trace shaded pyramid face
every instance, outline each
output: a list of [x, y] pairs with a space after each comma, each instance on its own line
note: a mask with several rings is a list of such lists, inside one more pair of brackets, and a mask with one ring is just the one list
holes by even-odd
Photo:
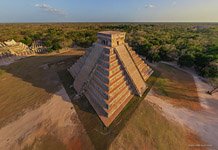
[[80, 95], [84, 94], [97, 113], [100, 118], [105, 125], [105, 126], [109, 126], [116, 117], [121, 112], [128, 102], [132, 99], [134, 95], [142, 96], [142, 95], [146, 89], [146, 85], [145, 82], [150, 75], [151, 75], [152, 71], [144, 62], [126, 43], [122, 43], [113, 47], [96, 43], [93, 47], [87, 50], [84, 56], [79, 59], [69, 70], [74, 79], [74, 87], [78, 94]]

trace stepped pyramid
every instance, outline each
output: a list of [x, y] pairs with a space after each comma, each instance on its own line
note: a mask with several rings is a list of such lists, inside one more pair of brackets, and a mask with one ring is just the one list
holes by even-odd
[[145, 64], [143, 60], [136, 54], [128, 44], [124, 42], [125, 38], [125, 32], [109, 31], [104, 31], [97, 34], [98, 39], [96, 43], [94, 43], [92, 47], [87, 50], [84, 56], [83, 56], [68, 70], [74, 79], [75, 79], [73, 85], [75, 89], [79, 95], [85, 95], [88, 100], [93, 107], [105, 126], [109, 126], [116, 117], [122, 110], [128, 102], [132, 99], [134, 95], [142, 96], [145, 91], [147, 87], [145, 82], [153, 72], [149, 66]]

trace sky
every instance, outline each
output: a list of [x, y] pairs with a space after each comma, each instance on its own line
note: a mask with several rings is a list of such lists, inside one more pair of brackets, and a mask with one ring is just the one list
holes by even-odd
[[218, 22], [218, 0], [0, 0], [0, 23], [27, 22]]

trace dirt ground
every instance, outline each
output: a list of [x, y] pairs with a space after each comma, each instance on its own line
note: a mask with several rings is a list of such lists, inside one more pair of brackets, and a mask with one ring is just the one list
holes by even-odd
[[70, 59], [71, 63], [76, 61], [80, 55], [84, 53], [81, 51], [70, 51], [66, 53], [48, 54], [35, 56], [22, 59], [18, 61], [7, 66], [0, 67], [0, 110], [0, 128], [13, 121], [17, 119], [18, 117], [23, 115], [26, 111], [37, 108], [49, 100], [52, 96], [54, 94], [60, 90], [60, 86], [61, 84], [57, 74], [54, 68], [48, 69], [48, 64], [57, 63], [62, 60]]
[[[201, 139], [205, 142], [206, 148], [211, 149], [218, 149], [217, 139], [218, 137], [218, 94], [216, 93], [212, 95], [208, 95], [207, 93], [211, 88], [208, 84], [200, 80], [197, 75], [189, 70], [185, 70], [185, 72], [190, 74], [190, 76], [193, 76], [197, 89], [200, 105], [201, 105], [203, 109], [199, 110], [195, 110], [189, 109], [183, 107], [179, 108], [165, 100], [164, 97], [159, 96], [155, 91], [156, 90], [152, 90], [147, 96], [146, 99], [150, 102], [158, 106], [167, 118], [173, 121], [177, 122], [186, 127], [190, 129], [195, 133], [200, 136]], [[179, 68], [174, 64], [164, 63], [174, 67], [182, 71], [184, 70]]]
[[[63, 87], [59, 92], [58, 92], [47, 102], [37, 109], [26, 112], [24, 116], [4, 127], [0, 129], [0, 149], [39, 149], [45, 144], [47, 144], [44, 140], [50, 136], [58, 142], [51, 142], [57, 144], [52, 148], [58, 149], [62, 147], [68, 148], [72, 146], [72, 143], [78, 143], [74, 145], [76, 145], [83, 149], [91, 148], [92, 146], [81, 124], [79, 120], [76, 112], [70, 101], [70, 100]], [[48, 145], [47, 149], [53, 149]], [[86, 143], [85, 145], [81, 144], [77, 142]]]
[[[56, 149], [60, 150], [65, 149], [129, 149], [175, 149], [179, 146], [182, 149], [189, 149], [188, 144], [200, 144], [201, 142], [198, 137], [179, 125], [169, 121], [163, 116], [159, 110], [155, 109], [155, 106], [142, 98], [136, 97], [127, 105], [122, 113], [114, 122], [110, 128], [105, 128], [92, 108], [85, 98], [80, 99], [80, 101], [74, 101], [72, 98], [75, 94], [70, 87], [73, 81], [69, 74], [67, 74], [66, 68], [72, 65], [78, 58], [82, 54], [81, 51], [73, 51], [60, 54], [50, 54], [41, 56], [26, 58], [10, 65], [1, 67], [2, 71], [0, 81], [1, 85], [0, 89], [0, 112], [0, 149], [32, 149], [39, 150]], [[152, 84], [148, 83], [151, 88], [154, 82], [152, 80]], [[148, 99], [151, 93], [148, 89]]]
[[193, 110], [201, 110], [202, 108], [198, 95], [197, 89], [194, 78], [189, 74], [185, 72], [161, 63], [154, 67], [161, 73], [161, 74], [156, 83], [153, 89], [158, 95], [158, 96], [177, 107], [182, 107]]

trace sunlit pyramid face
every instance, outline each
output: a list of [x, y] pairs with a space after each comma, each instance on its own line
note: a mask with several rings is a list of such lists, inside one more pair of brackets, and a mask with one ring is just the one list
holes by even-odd
[[152, 73], [153, 72], [135, 52], [128, 45], [125, 41], [125, 32], [109, 31], [104, 31], [97, 34], [98, 39], [96, 43], [94, 43], [92, 47], [87, 50], [84, 56], [79, 59], [69, 70], [74, 79], [74, 87], [78, 94], [79, 95], [85, 95], [106, 127], [109, 126], [126, 105], [133, 97], [135, 95], [142, 96], [145, 91], [147, 87], [145, 82]]

